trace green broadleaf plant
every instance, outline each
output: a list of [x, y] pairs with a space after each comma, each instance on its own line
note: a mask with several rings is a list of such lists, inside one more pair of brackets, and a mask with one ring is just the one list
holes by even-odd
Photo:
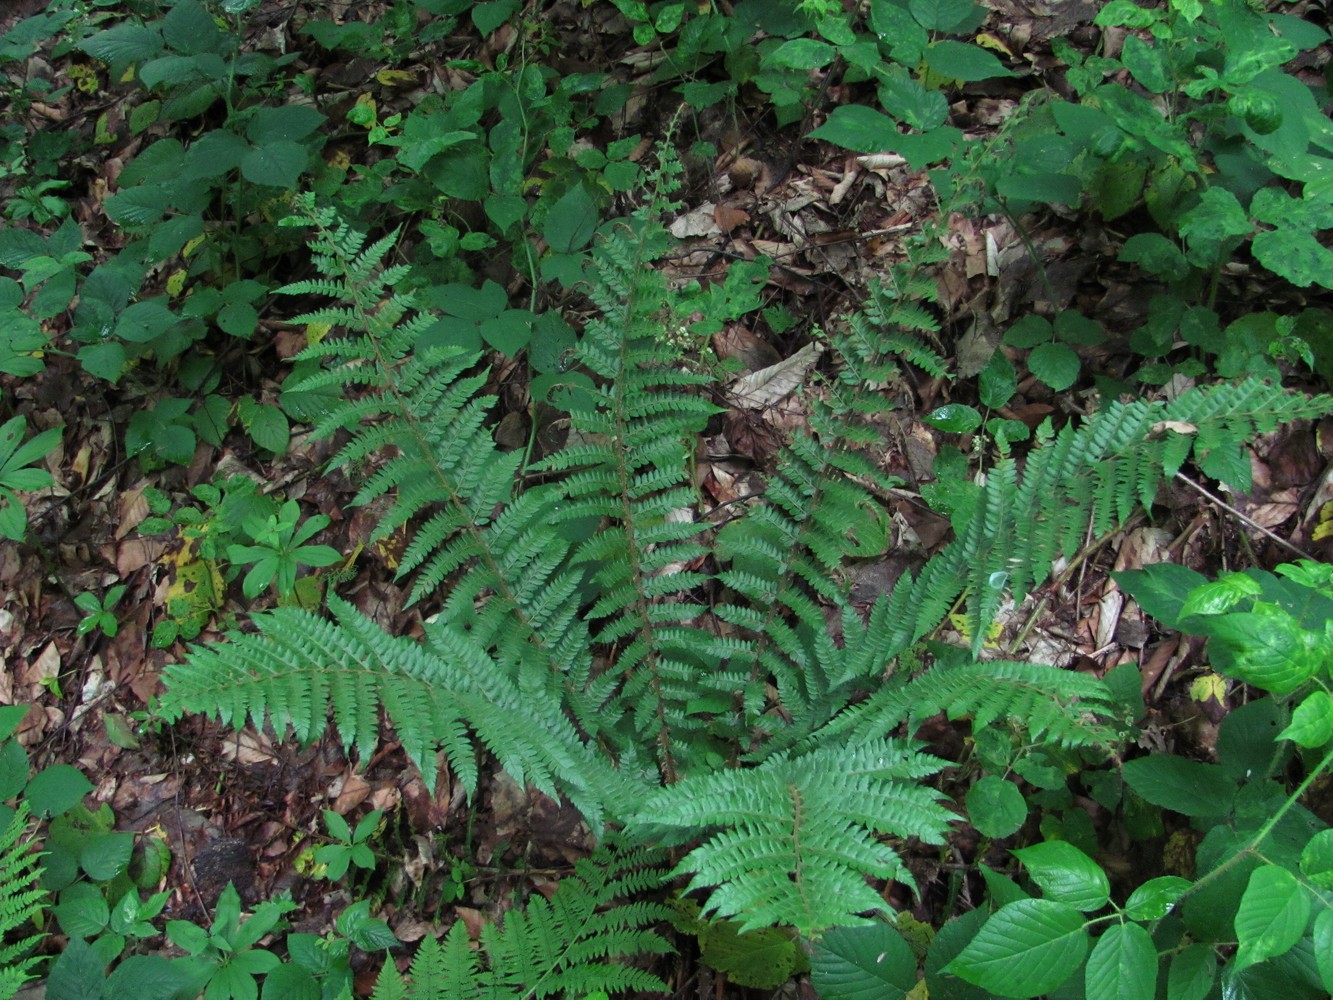
[[[1333, 766], [1333, 719], [1329, 700], [1333, 573], [1323, 564], [1302, 562], [1279, 567], [1276, 574], [1251, 569], [1211, 582], [1181, 567], [1164, 564], [1116, 574], [1118, 582], [1165, 624], [1207, 637], [1214, 670], [1274, 695], [1250, 708], [1268, 721], [1249, 729], [1244, 710], [1233, 712], [1219, 738], [1220, 766], [1161, 754], [1130, 761], [1121, 769], [1126, 787], [1147, 802], [1189, 816], [1206, 833], [1198, 849], [1195, 878], [1165, 875], [1142, 882], [1121, 906], [1109, 897], [1107, 879], [1098, 863], [1067, 842], [1050, 841], [1015, 851], [1043, 898], [1005, 901], [945, 969], [1002, 997], [1029, 997], [1057, 989], [1083, 965], [1086, 995], [1152, 999], [1163, 981], [1170, 997], [1204, 997], [1217, 981], [1224, 991], [1246, 992], [1278, 975], [1295, 977], [1315, 991], [1333, 989], [1333, 964], [1308, 960], [1328, 939], [1333, 830], [1301, 805], [1303, 794]], [[1279, 783], [1293, 744], [1306, 756], [1305, 776], [1291, 790]]]
[[298, 571], [301, 566], [316, 568], [330, 566], [342, 559], [342, 555], [330, 546], [307, 543], [332, 522], [328, 515], [314, 515], [301, 522], [299, 503], [288, 499], [276, 513], [263, 520], [252, 519], [243, 526], [254, 542], [248, 545], [231, 545], [227, 551], [228, 558], [240, 565], [253, 564], [243, 581], [243, 591], [248, 598], [254, 598], [271, 584], [275, 585], [280, 596], [289, 597], [295, 592]]
[[49, 471], [31, 467], [45, 457], [60, 443], [62, 428], [50, 428], [25, 441], [26, 421], [22, 416], [15, 416], [0, 426], [0, 536], [16, 541], [22, 540], [27, 530], [27, 512], [17, 492], [36, 491], [50, 486], [53, 481]]

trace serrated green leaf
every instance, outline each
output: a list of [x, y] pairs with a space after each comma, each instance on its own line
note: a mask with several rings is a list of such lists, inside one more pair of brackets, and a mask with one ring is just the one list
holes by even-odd
[[1008, 173], [996, 182], [996, 192], [1007, 199], [1015, 201], [1030, 201], [1078, 207], [1082, 199], [1083, 183], [1081, 179], [1071, 174], [1056, 172]]
[[1168, 973], [1167, 992], [1168, 1000], [1203, 1000], [1211, 991], [1217, 969], [1217, 956], [1213, 949], [1207, 945], [1195, 944], [1187, 947], [1172, 958]]
[[1286, 612], [1270, 605], [1256, 604], [1252, 612], [1234, 612], [1217, 618], [1209, 624], [1209, 649], [1216, 671], [1279, 695], [1290, 693], [1316, 675], [1328, 658], [1328, 643], [1320, 636], [1304, 628]]
[[1333, 253], [1318, 240], [1313, 233], [1285, 225], [1278, 229], [1262, 231], [1256, 234], [1251, 244], [1251, 249], [1256, 259], [1272, 272], [1301, 288], [1317, 284], [1327, 288], [1333, 287]]
[[1070, 843], [1063, 841], [1048, 841], [1031, 847], [1013, 851], [1014, 855], [1024, 864], [1033, 880], [1040, 887], [1047, 898], [1064, 903], [1086, 912], [1096, 911], [1106, 905], [1110, 894], [1109, 882], [1104, 872], [1096, 862]]
[[1087, 996], [1105, 1000], [1153, 1000], [1156, 993], [1158, 954], [1147, 931], [1136, 923], [1113, 924], [1098, 940], [1088, 958], [1086, 973]]
[[299, 143], [286, 140], [276, 140], [254, 149], [243, 157], [240, 163], [241, 174], [249, 183], [284, 188], [296, 187], [310, 160], [309, 150]]
[[27, 786], [26, 796], [35, 816], [54, 816], [59, 815], [78, 803], [84, 796], [93, 790], [93, 785], [78, 769], [69, 765], [57, 764], [46, 768], [33, 777]]
[[1303, 937], [1310, 916], [1312, 902], [1306, 891], [1292, 874], [1284, 868], [1274, 865], [1262, 865], [1251, 874], [1235, 918], [1235, 929], [1239, 947], [1231, 966], [1232, 973], [1286, 953]]
[[1087, 952], [1088, 938], [1083, 916], [1073, 907], [1051, 900], [1030, 899], [1013, 902], [1003, 907], [988, 920], [976, 937], [944, 970], [1003, 997], [1036, 997], [1063, 984], [1078, 970]]
[[1017, 378], [1013, 365], [1001, 350], [995, 350], [980, 373], [978, 379], [978, 393], [980, 401], [983, 405], [992, 409], [998, 409], [1007, 405], [1012, 399], [1017, 387]]
[[1202, 763], [1171, 755], [1156, 754], [1127, 762], [1122, 772], [1126, 782], [1137, 794], [1150, 803], [1190, 816], [1219, 816], [1228, 812], [1234, 799], [1236, 787], [1221, 766]]
[[586, 247], [593, 237], [599, 220], [597, 206], [582, 184], [573, 187], [551, 206], [543, 226], [543, 235], [551, 250], [559, 254], [571, 254]]
[[1313, 947], [1317, 969], [1324, 989], [1333, 994], [1333, 911], [1322, 907], [1315, 919], [1313, 927]]
[[94, 58], [114, 66], [122, 66], [129, 63], [145, 61], [158, 54], [163, 48], [163, 38], [155, 31], [144, 26], [126, 22], [96, 33], [81, 41], [78, 47]]
[[730, 920], [701, 921], [699, 936], [700, 955], [708, 966], [724, 974], [737, 985], [757, 989], [772, 990], [787, 982], [799, 965], [804, 966], [804, 953], [799, 942], [790, 932], [780, 928], [762, 928], [740, 933], [738, 921]]
[[945, 78], [961, 82], [972, 82], [1000, 77], [1012, 77], [1016, 75], [1001, 63], [994, 53], [975, 45], [951, 40], [942, 40], [927, 46], [924, 54], [925, 60], [931, 71]]
[[109, 882], [128, 871], [134, 843], [134, 835], [130, 833], [107, 832], [94, 835], [86, 841], [80, 853], [80, 866], [91, 879], [98, 882]]
[[1051, 342], [1039, 345], [1031, 351], [1027, 360], [1029, 371], [1054, 391], [1062, 391], [1072, 386], [1077, 379], [1081, 368], [1081, 363], [1077, 354], [1067, 344]]
[[983, 836], [995, 838], [1008, 837], [1017, 831], [1026, 819], [1028, 810], [1026, 802], [1022, 794], [1013, 783], [993, 775], [986, 775], [979, 779], [969, 790], [966, 797], [966, 805], [971, 823]]
[[929, 30], [950, 33], [960, 33], [970, 24], [977, 13], [977, 5], [971, 0], [908, 0], [907, 9], [918, 24]]
[[778, 66], [805, 71], [817, 69], [827, 65], [837, 57], [837, 49], [828, 43], [809, 38], [796, 38], [784, 42], [769, 55], [766, 63]]
[[822, 1000], [901, 1000], [917, 985], [917, 959], [911, 948], [896, 929], [885, 923], [873, 923], [862, 926], [834, 928], [816, 943], [811, 961], [811, 981]]
[[891, 150], [900, 133], [893, 119], [864, 105], [845, 105], [834, 108], [824, 124], [810, 132], [810, 136], [856, 152], [868, 153]]

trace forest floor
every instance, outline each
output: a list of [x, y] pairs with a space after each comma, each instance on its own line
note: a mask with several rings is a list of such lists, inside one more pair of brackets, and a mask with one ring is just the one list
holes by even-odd
[[[220, 475], [243, 471], [335, 521], [322, 540], [353, 554], [370, 533], [346, 479], [317, 476], [326, 448], [297, 431], [286, 454], [268, 460], [238, 433], [216, 448], [201, 443], [191, 463], [147, 472], [124, 449], [124, 425], [144, 400], [143, 387], [114, 386], [88, 376], [71, 356], [50, 355], [43, 373], [26, 379], [2, 376], [4, 416], [23, 413], [32, 428], [64, 426], [63, 444], [46, 462], [57, 485], [29, 499], [30, 541], [0, 544], [0, 704], [36, 706], [20, 731], [36, 765], [75, 763], [95, 782], [95, 800], [111, 804], [121, 830], [159, 830], [173, 850], [171, 915], [198, 919], [228, 879], [253, 901], [289, 888], [303, 906], [294, 925], [322, 931], [345, 902], [298, 872], [297, 860], [321, 828], [320, 811], [385, 810], [394, 820], [385, 842], [402, 863], [354, 891], [375, 895], [401, 941], [416, 941], [446, 919], [478, 920], [515, 889], [548, 886], [590, 849], [590, 835], [567, 811], [496, 776], [471, 803], [446, 779], [432, 797], [393, 741], [368, 760], [350, 760], [332, 738], [303, 748], [251, 728], [238, 731], [195, 717], [167, 727], [145, 720], [164, 666], [180, 659], [184, 645], [156, 648], [150, 639], [186, 558], [177, 539], [137, 534], [153, 488], [178, 497]], [[796, 379], [818, 331], [858, 305], [870, 279], [900, 257], [904, 238], [932, 224], [938, 209], [927, 177], [890, 157], [859, 156], [804, 138], [841, 96], [830, 86], [803, 121], [777, 128], [761, 103], [739, 104], [730, 120], [689, 120], [678, 139], [707, 138], [721, 151], [715, 162], [691, 162], [671, 230], [682, 242], [668, 264], [674, 275], [707, 282], [732, 260], [766, 255], [775, 261], [764, 296], [795, 318], [784, 334], [761, 336], [737, 322], [716, 336], [714, 347], [752, 372], [792, 358]], [[1155, 631], [1109, 581], [1108, 572], [1169, 558], [1207, 574], [1304, 557], [1329, 561], [1333, 543], [1312, 541], [1318, 510], [1329, 498], [1333, 426], [1293, 425], [1254, 444], [1252, 489], [1243, 496], [1183, 474], [1161, 493], [1151, 514], [1095, 545], [1005, 620], [1013, 656], [1102, 674], [1127, 658], [1140, 663], [1148, 708], [1145, 738], [1209, 760], [1218, 725], [1232, 704], [1208, 684], [1199, 642]], [[973, 371], [976, 346], [1017, 315], [1077, 310], [1103, 324], [1111, 339], [1082, 355], [1084, 378], [1058, 395], [1029, 377], [1004, 416], [1035, 427], [1046, 415], [1083, 413], [1094, 376], [1122, 377], [1129, 357], [1123, 338], [1142, 321], [1153, 289], [1114, 259], [1129, 226], [1048, 211], [1020, 219], [952, 217], [939, 233], [951, 255], [938, 270], [940, 350], [958, 371]], [[854, 584], [868, 602], [948, 538], [948, 524], [914, 496], [945, 436], [919, 417], [946, 402], [976, 403], [961, 386], [906, 367], [901, 382], [886, 387], [891, 454], [885, 464], [905, 482], [893, 512], [903, 547], [857, 569]], [[31, 108], [33, 130], [72, 129], [85, 137], [66, 192], [93, 255], [112, 249], [100, 199], [141, 140], [93, 141], [100, 115], [116, 113], [117, 91], [88, 94], [74, 89], [54, 105]], [[699, 443], [699, 484], [708, 501], [719, 506], [756, 491], [783, 435], [804, 417], [798, 404], [733, 405], [716, 435]], [[992, 0], [983, 31], [1005, 43], [1011, 63], [1036, 66], [1050, 60], [1050, 37], [1096, 46], [1095, 4]], [[594, 23], [575, 0], [556, 0], [544, 16], [567, 60], [618, 65], [629, 80], [644, 55], [614, 16]], [[217, 345], [237, 381], [276, 390], [297, 344], [287, 316], [270, 309], [253, 339]], [[247, 23], [319, 69], [322, 85], [355, 85], [380, 69], [363, 61], [340, 61], [292, 33], [299, 4], [269, 2]], [[407, 634], [421, 626], [381, 553], [367, 552], [341, 590]], [[980, 142], [1002, 123], [1030, 82], [1006, 80], [970, 85], [955, 94], [951, 120]], [[75, 596], [125, 584], [115, 637], [80, 632]], [[677, 110], [674, 94], [648, 89], [624, 130], [655, 141]], [[1222, 277], [1223, 298], [1253, 308], [1287, 293], [1239, 271]], [[216, 638], [250, 609], [235, 586], [199, 639]], [[458, 40], [452, 48], [487, 62], [514, 39]], [[924, 733], [947, 754], [963, 736], [942, 719]], [[425, 84], [438, 73], [430, 52], [397, 67]], [[343, 16], [374, 22], [377, 3], [343, 6]], [[500, 363], [493, 374], [497, 396], [510, 400], [509, 371]], [[22, 3], [0, 18], [0, 34], [26, 13]], [[412, 98], [384, 95], [383, 113]], [[1293, 379], [1292, 388], [1327, 388]]]

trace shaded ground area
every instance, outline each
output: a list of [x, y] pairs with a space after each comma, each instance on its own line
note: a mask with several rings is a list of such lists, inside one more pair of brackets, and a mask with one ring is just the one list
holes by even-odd
[[[343, 477], [318, 474], [329, 447], [297, 430], [288, 453], [270, 462], [240, 433], [198, 448], [191, 463], [147, 472], [124, 449], [124, 425], [160, 388], [150, 377], [113, 386], [88, 376], [71, 357], [52, 354], [40, 376], [3, 379], [6, 416], [21, 412], [36, 429], [65, 425], [63, 445], [48, 463], [58, 485], [30, 500], [31, 542], [0, 544], [0, 703], [37, 705], [22, 730], [36, 763], [78, 763], [127, 831], [159, 830], [173, 850], [171, 916], [200, 917], [229, 879], [251, 900], [288, 888], [303, 905], [297, 929], [321, 930], [344, 903], [301, 874], [299, 859], [319, 839], [322, 808], [348, 816], [380, 808], [392, 818], [382, 846], [392, 861], [354, 891], [374, 896], [400, 939], [409, 943], [456, 919], [478, 921], [516, 889], [541, 891], [591, 848], [590, 836], [573, 813], [496, 775], [474, 803], [442, 772], [433, 797], [391, 740], [370, 760], [350, 761], [332, 739], [303, 749], [251, 729], [236, 732], [194, 717], [167, 726], [146, 717], [163, 666], [181, 656], [182, 644], [154, 645], [159, 622], [198, 614], [199, 639], [215, 638], [255, 607], [207, 573], [180, 532], [146, 536], [138, 531], [158, 490], [181, 508], [197, 485], [242, 473], [334, 520], [320, 540], [356, 558], [337, 591], [399, 635], [419, 631], [424, 608], [407, 608], [392, 546], [369, 544], [372, 515], [350, 505], [355, 488]], [[777, 127], [759, 94], [727, 115], [681, 115], [676, 95], [652, 82], [650, 59], [609, 4], [559, 3], [542, 14], [557, 70], [611, 66], [635, 91], [619, 130], [651, 143], [673, 128], [688, 168], [672, 232], [682, 243], [667, 265], [679, 281], [718, 282], [732, 263], [764, 255], [775, 261], [762, 292], [766, 319], [731, 323], [712, 340], [719, 357], [738, 359], [742, 370], [724, 398], [728, 412], [699, 444], [698, 483], [716, 512], [759, 493], [777, 447], [806, 414], [793, 389], [829, 360], [819, 352], [819, 335], [862, 301], [868, 282], [903, 257], [903, 239], [933, 224], [938, 209], [928, 179], [895, 157], [851, 155], [803, 138], [835, 106], [856, 97], [836, 81], [823, 88], [804, 121]], [[1221, 495], [1217, 484], [1181, 475], [1161, 495], [1151, 517], [1089, 547], [1023, 606], [1005, 611], [1003, 644], [1011, 656], [1100, 674], [1127, 658], [1141, 663], [1150, 716], [1144, 738], [1207, 759], [1229, 702], [1204, 685], [1199, 642], [1157, 632], [1108, 580], [1107, 572], [1168, 559], [1208, 572], [1333, 554], [1329, 541], [1312, 541], [1320, 509], [1333, 496], [1333, 423], [1284, 430], [1255, 444], [1252, 492]], [[1003, 326], [1032, 311], [1051, 316], [1073, 308], [1102, 323], [1112, 338], [1081, 353], [1085, 376], [1070, 391], [1055, 394], [1029, 375], [1002, 416], [1030, 426], [1084, 412], [1096, 378], [1122, 379], [1131, 357], [1123, 338], [1143, 321], [1153, 289], [1114, 259], [1135, 218], [1109, 225], [1049, 211], [1022, 219], [952, 217], [937, 231], [950, 256], [938, 269], [940, 351], [961, 374], [973, 375]], [[936, 379], [907, 363], [899, 382], [884, 386], [885, 464], [905, 485], [888, 498], [900, 544], [849, 571], [848, 586], [867, 605], [947, 540], [950, 525], [918, 498], [941, 444], [972, 445], [921, 422], [919, 416], [947, 402], [977, 403], [966, 383]], [[310, 7], [271, 3], [248, 22], [257, 45], [294, 51], [319, 82], [316, 98], [335, 119], [370, 89], [383, 114], [410, 107], [422, 92], [456, 85], [446, 61], [467, 58], [491, 65], [525, 43], [508, 24], [490, 36], [446, 38], [394, 65], [409, 81], [374, 82], [383, 65], [321, 51], [296, 32]], [[116, 249], [100, 201], [141, 142], [117, 131], [119, 91], [109, 85], [29, 109], [37, 131], [75, 131], [82, 137], [67, 192], [94, 255]], [[1051, 36], [1097, 46], [1093, 5], [995, 4], [984, 26], [1016, 65], [1049, 68]], [[256, 337], [214, 344], [228, 391], [274, 396], [303, 337], [282, 302], [264, 311]], [[963, 874], [976, 860], [976, 834], [963, 829], [945, 860], [934, 850], [914, 857], [924, 900], [892, 899], [935, 925], [979, 891]], [[1002, 126], [1021, 94], [1044, 78], [1033, 76], [999, 85], [972, 85], [956, 94], [953, 119], [980, 143]], [[527, 441], [530, 429], [524, 372], [500, 362], [493, 369], [499, 440]], [[77, 594], [125, 584], [115, 637], [78, 633]], [[1223, 277], [1218, 310], [1253, 308], [1287, 294], [1240, 268]], [[941, 718], [923, 732], [943, 756], [958, 760], [969, 733]], [[558, 415], [538, 416], [537, 438], [559, 436]], [[696, 140], [710, 141], [720, 154], [706, 161], [687, 155]], [[498, 262], [491, 278], [520, 292], [518, 276]], [[338, 17], [374, 22], [376, 10], [346, 5]], [[31, 2], [0, 18], [0, 31], [39, 6]], [[698, 988], [694, 970], [679, 969], [682, 996]], [[1135, 884], [1134, 858], [1109, 859]], [[59, 76], [63, 62], [28, 67]], [[93, 142], [97, 129], [110, 129], [113, 142]]]

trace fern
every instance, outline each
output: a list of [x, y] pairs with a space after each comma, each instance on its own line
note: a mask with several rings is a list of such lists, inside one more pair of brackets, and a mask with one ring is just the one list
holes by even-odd
[[693, 369], [664, 331], [678, 325], [664, 277], [646, 265], [667, 248], [665, 228], [646, 212], [637, 213], [626, 226], [613, 229], [596, 249], [590, 295], [601, 313], [586, 326], [577, 357], [602, 382], [597, 390], [579, 397], [570, 410], [571, 430], [580, 443], [557, 453], [543, 465], [546, 471], [567, 472], [562, 485], [568, 499], [561, 516], [567, 523], [597, 517], [602, 525], [574, 550], [574, 564], [587, 567], [598, 597], [585, 616], [596, 625], [595, 642], [619, 646], [614, 668], [588, 680], [593, 710], [580, 716], [587, 730], [617, 754], [632, 753], [645, 742], [656, 747], [658, 767], [668, 781], [708, 751], [708, 706], [727, 705], [751, 679], [724, 665], [744, 648], [693, 624], [707, 610], [690, 592], [709, 581], [689, 567], [708, 554], [693, 514], [699, 502], [690, 478], [691, 458], [698, 436], [717, 409], [698, 394], [710, 377]]
[[[890, 543], [883, 495], [898, 484], [877, 467], [879, 393], [867, 390], [904, 358], [931, 372], [944, 369], [930, 346], [932, 288], [915, 269], [940, 251], [924, 246], [876, 292], [839, 341], [843, 367], [810, 405], [811, 430], [787, 443], [761, 502], [715, 534], [699, 518], [692, 449], [716, 408], [706, 399], [707, 374], [667, 331], [682, 327], [675, 295], [651, 263], [669, 246], [660, 219], [669, 207], [661, 193], [642, 210], [603, 231], [585, 278], [595, 308], [576, 349], [589, 386], [570, 396], [570, 443], [533, 468], [496, 447], [487, 428], [493, 404], [480, 358], [432, 344], [434, 318], [400, 287], [404, 270], [385, 263], [393, 238], [371, 241], [304, 200], [295, 224], [309, 225], [321, 276], [287, 291], [338, 300], [301, 318], [339, 328], [304, 355], [326, 363], [302, 388], [336, 387], [340, 399], [316, 432], [346, 435], [332, 463], [362, 477], [356, 501], [384, 509], [375, 537], [405, 528], [409, 536], [400, 571], [433, 613], [420, 640], [392, 635], [333, 597], [334, 622], [292, 609], [256, 616], [257, 632], [196, 650], [166, 673], [165, 710], [208, 712], [231, 724], [271, 722], [309, 741], [332, 723], [347, 748], [367, 754], [385, 716], [429, 784], [442, 760], [474, 791], [484, 750], [517, 779], [572, 801], [596, 829], [622, 822], [638, 843], [664, 841], [688, 848], [676, 872], [713, 891], [707, 906], [755, 926], [784, 922], [812, 935], [884, 905], [866, 878], [910, 880], [892, 838], [941, 842], [951, 817], [926, 782], [943, 763], [889, 734], [937, 713], [1024, 726], [1033, 740], [1073, 747], [1106, 747], [1116, 740], [1115, 704], [1101, 682], [1041, 666], [943, 656], [918, 678], [897, 672], [896, 660], [938, 626], [964, 596], [975, 655], [1006, 593], [1021, 599], [1092, 532], [1105, 533], [1151, 502], [1161, 480], [1187, 460], [1230, 456], [1251, 433], [1329, 409], [1329, 399], [1306, 400], [1253, 382], [1190, 392], [1173, 402], [1114, 404], [1077, 426], [1043, 430], [1024, 461], [1006, 457], [954, 499], [955, 539], [861, 617], [842, 583], [846, 560], [880, 556]], [[578, 944], [583, 927], [634, 937], [635, 905], [582, 909], [535, 899], [472, 950], [461, 928], [420, 951], [409, 987], [385, 971], [384, 996], [539, 995], [639, 986], [578, 976], [631, 973]], [[669, 160], [657, 180], [670, 186]]]
[[588, 859], [577, 862], [574, 873], [562, 879], [550, 901], [535, 895], [524, 907], [507, 912], [500, 925], [484, 925], [478, 952], [471, 947], [466, 926], [459, 920], [441, 943], [430, 937], [423, 942], [409, 969], [410, 985], [404, 983], [392, 961], [386, 962], [375, 988], [372, 1000], [451, 1000], [462, 997], [490, 1000], [560, 996], [579, 997], [599, 992], [669, 992], [668, 986], [659, 977], [627, 963], [630, 958], [670, 953], [670, 945], [651, 928], [671, 916], [664, 904], [627, 901], [657, 886], [664, 873], [644, 850], [621, 852], [605, 846]]
[[13, 932], [19, 931], [21, 935], [0, 946], [0, 1000], [14, 997], [22, 985], [34, 978], [30, 973], [41, 957], [31, 953], [45, 934], [28, 932], [45, 908], [47, 893], [38, 886], [43, 871], [38, 863], [39, 856], [32, 848], [30, 842], [29, 805], [23, 801], [0, 833], [0, 940], [9, 939]]
[[939, 804], [939, 794], [920, 783], [944, 764], [919, 752], [918, 745], [896, 740], [873, 740], [856, 747], [843, 746], [771, 760], [758, 768], [693, 776], [652, 796], [631, 822], [630, 832], [642, 839], [674, 834], [676, 839], [693, 839], [705, 830], [703, 842], [682, 860], [676, 874], [695, 873], [688, 890], [713, 886], [706, 910], [740, 918], [742, 930], [784, 922], [809, 936], [833, 926], [858, 923], [857, 911], [886, 910], [888, 904], [864, 882], [866, 876], [915, 884], [896, 851], [876, 835], [882, 831], [941, 844], [953, 814]]
[[910, 732], [929, 717], [942, 713], [954, 720], [970, 716], [974, 731], [1002, 721], [1025, 730], [1030, 741], [1069, 747], [1113, 747], [1121, 733], [1115, 721], [1118, 707], [1104, 681], [1081, 674], [1044, 665], [1010, 661], [973, 662], [954, 655], [937, 658], [928, 671], [908, 680], [893, 678], [864, 700], [847, 709], [815, 735], [818, 745], [858, 744], [881, 737], [906, 722]]
[[1163, 477], [1174, 474], [1193, 449], [1197, 457], [1206, 458], [1208, 448], [1239, 448], [1244, 440], [1288, 420], [1316, 418], [1333, 407], [1333, 397], [1303, 397], [1254, 380], [1197, 388], [1170, 402], [1113, 403], [1078, 426], [1069, 425], [1056, 434], [1044, 429], [1021, 471], [1015, 458], [999, 460], [956, 527], [958, 537], [931, 559], [913, 583], [902, 583], [875, 614], [886, 659], [897, 655], [938, 625], [957, 598], [965, 592], [973, 655], [977, 655], [1006, 588], [1020, 601], [1037, 582], [1045, 580], [1056, 558], [1072, 556], [1090, 531], [1101, 536], [1121, 526], [1133, 512], [1150, 504]]
[[623, 781], [600, 756], [592, 754], [548, 691], [539, 693], [504, 671], [466, 634], [444, 622], [427, 626], [424, 643], [389, 635], [346, 603], [331, 595], [329, 605], [338, 618], [335, 624], [298, 609], [280, 609], [255, 618], [259, 634], [233, 634], [228, 643], [196, 648], [186, 662], [170, 669], [170, 686], [160, 705], [165, 716], [186, 712], [214, 715], [228, 725], [271, 723], [282, 732], [289, 727], [302, 742], [310, 742], [324, 731], [330, 711], [344, 745], [365, 755], [377, 744], [381, 708], [387, 713], [407, 754], [432, 790], [441, 751], [468, 792], [475, 791], [478, 778], [475, 740], [479, 740], [517, 781], [529, 783], [553, 796], [565, 794], [595, 826], [600, 824], [606, 804], [627, 796]]

